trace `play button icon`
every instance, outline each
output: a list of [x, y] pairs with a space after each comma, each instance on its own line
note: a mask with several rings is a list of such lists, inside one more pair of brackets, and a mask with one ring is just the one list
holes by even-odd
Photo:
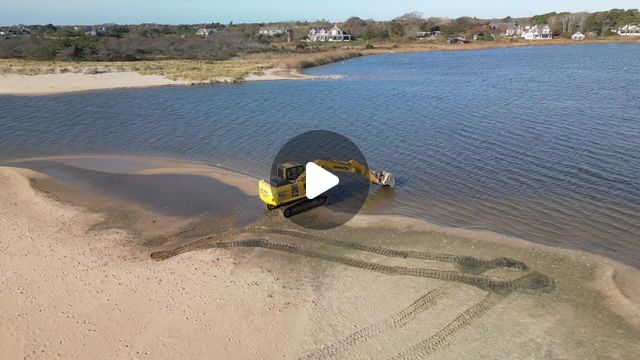
[[306, 197], [309, 199], [313, 199], [329, 190], [339, 184], [339, 178], [335, 175], [327, 171], [313, 162], [308, 162], [305, 167], [306, 175]]
[[269, 181], [261, 181], [259, 185], [259, 197], [265, 204], [266, 211], [279, 212], [292, 223], [309, 229], [325, 230], [341, 226], [358, 214], [367, 200], [372, 184], [377, 184], [373, 192], [391, 192], [390, 186], [377, 186], [383, 184], [393, 184], [384, 179], [385, 173], [370, 169], [365, 157], [353, 141], [340, 134], [325, 130], [312, 130], [297, 135], [289, 139], [280, 149], [273, 160], [271, 167]]

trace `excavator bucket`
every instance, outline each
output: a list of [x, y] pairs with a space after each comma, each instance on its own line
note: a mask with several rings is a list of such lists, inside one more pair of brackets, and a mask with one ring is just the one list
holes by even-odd
[[394, 176], [390, 173], [389, 172], [381, 171], [378, 175], [377, 177], [380, 185], [392, 187], [392, 189], [395, 185], [395, 180]]

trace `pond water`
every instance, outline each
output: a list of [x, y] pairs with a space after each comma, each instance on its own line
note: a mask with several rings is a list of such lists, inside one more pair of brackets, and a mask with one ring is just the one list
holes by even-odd
[[640, 267], [640, 44], [542, 46], [470, 51], [396, 54], [359, 58], [309, 70], [309, 74], [341, 76], [328, 80], [257, 82], [229, 85], [135, 89], [30, 97], [0, 96], [0, 161], [34, 156], [73, 154], [131, 154], [167, 157], [220, 165], [259, 177], [268, 177], [270, 165], [280, 146], [299, 133], [315, 129], [333, 130], [350, 138], [361, 148], [372, 168], [393, 172], [398, 180], [396, 190], [373, 189], [364, 212], [413, 216], [446, 225], [485, 228], [546, 244], [594, 251]]

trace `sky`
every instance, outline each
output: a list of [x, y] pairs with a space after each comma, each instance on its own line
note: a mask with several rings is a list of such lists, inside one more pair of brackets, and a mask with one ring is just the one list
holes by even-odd
[[29, 24], [43, 24], [52, 23], [58, 25], [113, 23], [129, 24], [140, 23], [191, 24], [217, 22], [224, 23], [267, 22], [326, 19], [332, 21], [342, 21], [352, 16], [358, 16], [365, 19], [388, 20], [411, 11], [418, 11], [423, 13], [425, 17], [448, 17], [453, 18], [464, 16], [483, 18], [524, 17], [554, 11], [600, 11], [612, 8], [639, 8], [640, 4], [639, 0], [538, 0], [529, 2], [525, 1], [501, 0], [496, 1], [460, 0], [453, 1], [439, 0], [314, 0], [307, 1], [295, 0], [105, 0], [101, 1], [71, 0], [1, 0], [0, 9], [0, 25]]

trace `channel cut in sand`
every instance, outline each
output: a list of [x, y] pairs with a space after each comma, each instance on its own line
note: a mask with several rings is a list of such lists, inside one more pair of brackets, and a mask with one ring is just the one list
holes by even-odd
[[276, 212], [263, 212], [256, 197], [256, 179], [210, 166], [144, 158], [92, 157], [29, 159], [0, 167], [0, 239], [2, 271], [0, 293], [0, 358], [41, 357], [175, 358], [182, 357], [331, 359], [336, 358], [446, 359], [455, 358], [632, 358], [640, 352], [640, 300], [638, 271], [608, 259], [581, 252], [551, 248], [489, 232], [445, 228], [414, 219], [386, 216], [358, 215], [346, 225], [329, 231], [312, 231], [293, 225]]

